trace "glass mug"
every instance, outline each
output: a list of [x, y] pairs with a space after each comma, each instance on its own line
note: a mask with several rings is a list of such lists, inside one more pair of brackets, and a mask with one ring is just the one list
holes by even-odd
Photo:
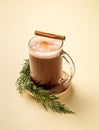
[[[29, 41], [28, 45], [29, 47], [29, 54], [30, 72], [31, 80], [36, 84], [39, 86], [44, 87], [46, 89], [51, 89], [60, 84], [66, 84], [70, 83], [70, 82], [74, 75], [75, 71], [75, 66], [73, 61], [71, 57], [62, 49], [63, 47], [63, 41], [61, 40], [45, 37], [39, 36], [35, 36]], [[64, 79], [62, 76], [63, 74], [63, 67], [62, 69], [63, 57], [65, 60], [65, 64], [66, 62], [69, 71], [67, 75], [68, 75], [67, 78]]]

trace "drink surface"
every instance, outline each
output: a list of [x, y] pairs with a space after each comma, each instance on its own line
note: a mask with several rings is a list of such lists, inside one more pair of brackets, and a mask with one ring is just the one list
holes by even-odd
[[61, 44], [60, 40], [53, 39], [51, 38], [40, 37], [36, 37], [31, 41], [31, 45], [32, 49], [34, 49], [40, 51], [52, 51], [57, 49], [60, 48], [62, 43]]
[[62, 41], [60, 40], [52, 39], [52, 38], [38, 37], [34, 37], [30, 42], [29, 44], [30, 50], [31, 55], [33, 55], [37, 57], [37, 56], [43, 58], [51, 58], [57, 56], [57, 53], [58, 55], [61, 49], [62, 43]]

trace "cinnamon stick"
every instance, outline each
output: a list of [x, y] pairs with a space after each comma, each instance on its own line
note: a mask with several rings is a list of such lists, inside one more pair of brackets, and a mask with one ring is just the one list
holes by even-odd
[[44, 36], [45, 37], [57, 39], [61, 40], [65, 40], [65, 36], [54, 34], [44, 32], [38, 31], [36, 29], [35, 34], [35, 35]]

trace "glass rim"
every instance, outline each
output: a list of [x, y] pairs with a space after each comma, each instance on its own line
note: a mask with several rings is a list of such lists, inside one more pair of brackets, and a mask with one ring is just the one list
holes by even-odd
[[[33, 46], [30, 46], [31, 41], [35, 38], [38, 37], [44, 37], [42, 36], [33, 36], [28, 42], [28, 47], [34, 51], [43, 52], [53, 52], [58, 50], [61, 49], [64, 43], [62, 40], [60, 40], [52, 38], [50, 39], [59, 40], [57, 41], [61, 42], [61, 44], [57, 49], [53, 50], [44, 50], [44, 51], [33, 48], [31, 47]], [[45, 37], [43, 38], [47, 38], [49, 39], [51, 38]]]

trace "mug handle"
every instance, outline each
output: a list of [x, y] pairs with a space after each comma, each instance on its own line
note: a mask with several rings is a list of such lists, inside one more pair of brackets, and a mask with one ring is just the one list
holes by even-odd
[[60, 78], [59, 83], [61, 84], [66, 83], [70, 83], [70, 82], [72, 79], [75, 73], [75, 66], [74, 62], [68, 53], [63, 50], [62, 50], [60, 54], [61, 57], [62, 55], [62, 59], [63, 57], [68, 65], [70, 74], [68, 75], [68, 79], [66, 79]]

